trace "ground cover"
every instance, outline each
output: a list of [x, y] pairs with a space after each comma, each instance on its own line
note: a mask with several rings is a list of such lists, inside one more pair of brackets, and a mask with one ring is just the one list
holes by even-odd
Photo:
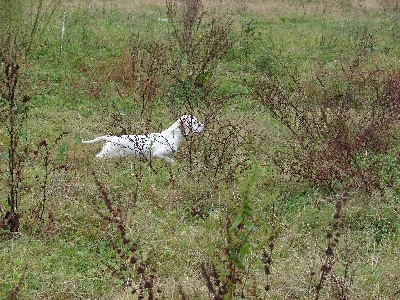
[[[400, 38], [399, 7], [390, 1], [203, 1], [203, 6], [196, 6], [200, 1], [65, 1], [56, 6], [47, 1], [15, 1], [12, 7], [5, 2], [0, 10], [1, 22], [8, 31], [1, 36], [2, 71], [1, 75], [0, 184], [0, 299], [316, 299], [396, 299], [400, 293], [398, 264], [399, 258], [399, 122], [400, 78], [398, 74]], [[163, 130], [184, 113], [191, 113], [208, 125], [205, 134], [188, 139], [178, 151], [176, 163], [170, 166], [159, 161], [141, 162], [125, 159], [100, 162], [93, 159], [101, 145], [84, 145], [80, 141], [104, 134], [138, 133]], [[16, 135], [14, 177], [10, 176], [10, 115], [23, 126], [14, 129]], [[19, 74], [11, 76], [6, 67], [19, 64]], [[14, 98], [10, 94], [10, 83], [18, 76]], [[9, 111], [13, 99], [19, 104]], [[10, 212], [19, 216], [10, 219]]]

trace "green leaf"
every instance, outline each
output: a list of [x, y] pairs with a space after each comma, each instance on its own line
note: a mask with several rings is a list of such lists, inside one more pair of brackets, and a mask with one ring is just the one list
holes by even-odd
[[20, 265], [21, 267], [21, 261], [22, 263], [21, 258], [17, 258], [15, 261], [15, 266], [19, 267]]
[[230, 258], [231, 260], [236, 262], [238, 259], [235, 249], [231, 246], [229, 250], [230, 250]]
[[250, 203], [245, 202], [247, 203], [244, 203], [243, 208], [243, 214], [246, 216], [251, 216], [252, 214], [252, 209], [249, 204]]
[[241, 214], [238, 216], [237, 217], [232, 225], [231, 224], [230, 231], [231, 231], [235, 230], [243, 221], [243, 217]]
[[[244, 266], [242, 257], [239, 257], [238, 257], [236, 252], [234, 248], [231, 246], [229, 250], [230, 250], [230, 260], [234, 262], [237, 268], [244, 270], [245, 268]], [[243, 257], [248, 251], [248, 247], [243, 247], [242, 245], [242, 249], [240, 251], [240, 256], [243, 254]]]
[[240, 269], [241, 270], [245, 270], [245, 268], [242, 260], [239, 260], [235, 261], [235, 263], [236, 267]]
[[245, 228], [250, 231], [252, 231], [254, 228], [255, 227], [253, 222], [250, 220], [246, 220], [244, 223]]
[[244, 243], [246, 244], [243, 244], [240, 250], [239, 256], [241, 261], [242, 259], [243, 261], [244, 256], [248, 253], [249, 249], [250, 248], [249, 243]]

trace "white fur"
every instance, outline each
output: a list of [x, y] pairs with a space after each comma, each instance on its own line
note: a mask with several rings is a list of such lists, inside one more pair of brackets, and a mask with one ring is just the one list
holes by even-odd
[[99, 141], [106, 141], [101, 151], [95, 156], [98, 158], [102, 158], [121, 157], [131, 155], [140, 159], [145, 160], [158, 158], [163, 160], [167, 163], [174, 163], [174, 158], [179, 146], [185, 137], [195, 133], [202, 133], [205, 129], [205, 125], [201, 123], [192, 115], [183, 115], [170, 127], [160, 133], [153, 133], [141, 135], [101, 136], [89, 141], [81, 141], [84, 143], [93, 143]]

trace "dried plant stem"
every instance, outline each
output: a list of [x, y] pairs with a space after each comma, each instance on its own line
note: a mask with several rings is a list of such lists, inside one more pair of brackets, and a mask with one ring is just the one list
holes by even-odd
[[0, 50], [0, 58], [1, 62], [4, 66], [4, 79], [1, 83], [0, 87], [2, 96], [6, 101], [6, 109], [1, 110], [1, 119], [5, 120], [8, 134], [8, 185], [9, 189], [8, 198], [8, 202], [9, 210], [6, 214], [7, 223], [11, 232], [17, 232], [19, 228], [19, 216], [17, 212], [21, 188], [21, 184], [23, 180], [22, 175], [23, 162], [25, 158], [25, 154], [20, 147], [21, 135], [27, 118], [29, 97], [25, 95], [19, 100], [17, 93], [19, 70], [19, 64], [12, 60], [10, 56], [6, 56]]

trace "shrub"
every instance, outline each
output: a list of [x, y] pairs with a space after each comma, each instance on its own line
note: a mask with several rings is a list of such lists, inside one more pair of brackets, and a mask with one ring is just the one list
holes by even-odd
[[295, 86], [293, 90], [285, 88], [275, 76], [266, 76], [257, 80], [252, 87], [255, 96], [290, 132], [292, 138], [290, 142], [290, 151], [278, 152], [275, 159], [276, 164], [291, 175], [305, 179], [320, 187], [333, 190], [344, 184], [363, 191], [369, 191], [395, 185], [398, 174], [393, 170], [388, 170], [388, 164], [392, 164], [391, 160], [398, 160], [399, 155], [396, 149], [396, 136], [400, 119], [400, 73], [389, 73], [378, 69], [363, 71], [360, 62], [356, 59], [353, 64], [337, 73], [331, 74], [322, 68], [316, 74], [312, 82], [301, 83], [295, 79], [288, 85]]
[[216, 80], [214, 76], [217, 67], [233, 43], [233, 21], [229, 18], [215, 14], [207, 15], [203, 7], [201, 0], [167, 0], [167, 12], [170, 23], [170, 34], [174, 47], [175, 59], [174, 83], [170, 94], [171, 104], [173, 106], [183, 100], [183, 104], [193, 110], [196, 103], [191, 102], [194, 99], [204, 99], [215, 89], [214, 85]]

